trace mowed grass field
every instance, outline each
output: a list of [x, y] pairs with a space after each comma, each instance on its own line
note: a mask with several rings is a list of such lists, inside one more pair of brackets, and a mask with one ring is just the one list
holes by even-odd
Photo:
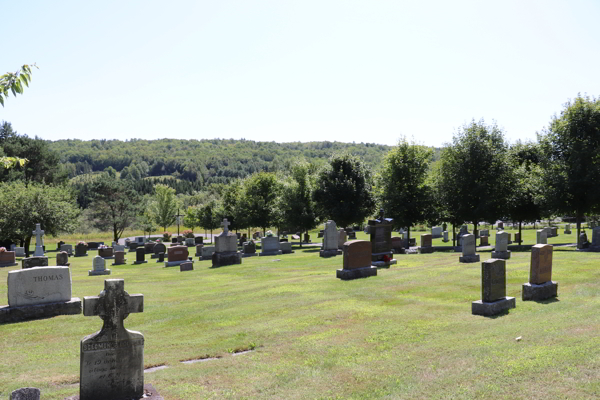
[[[109, 278], [124, 278], [127, 292], [144, 294], [144, 313], [132, 314], [124, 321], [127, 328], [145, 334], [145, 367], [164, 365], [168, 368], [145, 374], [146, 383], [152, 383], [166, 400], [211, 399], [587, 399], [600, 398], [600, 253], [577, 252], [570, 248], [554, 248], [553, 280], [560, 282], [557, 301], [521, 302], [521, 285], [528, 280], [530, 252], [514, 252], [507, 262], [507, 295], [517, 297], [517, 307], [507, 314], [491, 318], [471, 315], [471, 302], [481, 298], [481, 263], [459, 264], [459, 253], [447, 252], [419, 255], [396, 255], [399, 264], [378, 271], [378, 276], [346, 282], [336, 279], [335, 270], [342, 267], [342, 256], [320, 259], [317, 248], [294, 248], [294, 255], [243, 258], [243, 264], [212, 269], [210, 261], [194, 261], [194, 271], [181, 273], [177, 267], [165, 268], [147, 256], [148, 264], [132, 265], [136, 253], [127, 253], [127, 266], [106, 266], [113, 270]], [[0, 325], [0, 398], [6, 398], [12, 390], [28, 385], [41, 388], [43, 400], [60, 399], [78, 393], [80, 339], [102, 327], [101, 318], [78, 315]], [[98, 295], [107, 276], [88, 276], [95, 250], [88, 257], [70, 258], [74, 297]], [[7, 304], [7, 286], [0, 283], [0, 303]], [[0, 282], [6, 282], [7, 273], [21, 267], [0, 268]], [[180, 361], [207, 357], [219, 358], [187, 365]], [[574, 242], [560, 232], [556, 242]], [[478, 250], [482, 261], [490, 258], [491, 252]], [[55, 253], [49, 251], [50, 265], [55, 265]], [[234, 356], [236, 351], [254, 349]]]

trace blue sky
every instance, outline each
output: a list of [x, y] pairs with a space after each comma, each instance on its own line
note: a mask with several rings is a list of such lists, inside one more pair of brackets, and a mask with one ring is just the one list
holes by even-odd
[[11, 122], [18, 132], [51, 140], [70, 138], [88, 139], [167, 138], [195, 139], [229, 138], [279, 142], [320, 140], [393, 144], [403, 135], [423, 144], [438, 146], [450, 141], [457, 128], [472, 119], [495, 120], [505, 131], [508, 140], [535, 140], [536, 131], [541, 131], [567, 100], [581, 93], [600, 96], [600, 34], [596, 25], [600, 17], [600, 1], [460, 1], [100, 1], [0, 1], [3, 24], [0, 72], [15, 71], [24, 63], [38, 63], [31, 84], [22, 96], [8, 98], [0, 113], [0, 119]]

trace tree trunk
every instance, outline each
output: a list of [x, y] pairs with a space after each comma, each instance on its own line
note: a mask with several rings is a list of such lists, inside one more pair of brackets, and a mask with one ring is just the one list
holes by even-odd
[[478, 236], [478, 221], [474, 221], [474, 225], [473, 234], [475, 238], [476, 240]]
[[522, 225], [521, 227], [522, 221], [519, 221], [519, 247], [522, 243]]
[[410, 226], [408, 226], [407, 231], [407, 249], [410, 249]]
[[452, 238], [453, 243], [453, 247], [456, 247], [456, 237], [455, 226], [456, 226], [453, 222], [453, 240]]
[[211, 235], [210, 239], [210, 243], [212, 244], [213, 234], [212, 235], [213, 230], [211, 228], [210, 233], [210, 237]]
[[581, 220], [579, 214], [578, 214], [576, 218], [576, 226], [577, 232], [576, 236], [577, 244], [577, 249], [581, 249], [583, 244], [580, 240], [580, 236]]
[[113, 232], [114, 240], [117, 244], [118, 242], [118, 229], [116, 224], [113, 224]]
[[31, 236], [27, 236], [25, 239], [24, 245], [26, 257], [29, 257], [30, 255], [29, 246], [30, 248], [31, 240]]

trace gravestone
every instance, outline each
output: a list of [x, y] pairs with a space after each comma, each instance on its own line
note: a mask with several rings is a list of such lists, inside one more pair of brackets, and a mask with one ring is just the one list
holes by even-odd
[[160, 252], [162, 253], [159, 253], [158, 257], [157, 262], [164, 262], [164, 257], [165, 253], [164, 252]]
[[151, 254], [153, 253], [153, 249], [156, 244], [157, 243], [152, 242], [148, 242], [144, 244], [145, 255], [146, 254]]
[[171, 238], [171, 243], [173, 244], [177, 244], [178, 242], [177, 238]]
[[124, 252], [125, 250], [125, 245], [115, 244], [114, 243], [112, 247], [113, 249], [113, 256], [117, 251], [121, 251]]
[[195, 242], [196, 245], [201, 244], [203, 244], [203, 237], [201, 236], [197, 236], [194, 238]]
[[139, 246], [139, 244], [135, 242], [131, 242], [128, 247], [129, 249], [129, 253], [134, 253]]
[[404, 240], [400, 237], [392, 237], [391, 239], [391, 243], [392, 249], [395, 254], [404, 254], [404, 245], [403, 247]]
[[480, 256], [476, 252], [476, 245], [475, 236], [471, 234], [467, 234], [462, 237], [463, 242], [462, 249], [462, 255], [459, 259], [459, 262], [465, 263], [480, 262]]
[[143, 245], [145, 242], [145, 237], [141, 236], [143, 237], [135, 237], [135, 243], [137, 243], [139, 245]]
[[431, 228], [431, 234], [433, 239], [442, 237], [442, 228], [438, 226], [436, 226]]
[[59, 266], [70, 266], [69, 259], [67, 252], [63, 251], [62, 251], [56, 254], [56, 265]]
[[195, 238], [185, 238], [185, 244], [187, 247], [191, 247], [195, 246]]
[[310, 235], [307, 233], [306, 232], [303, 236], [303, 242], [306, 243], [310, 243]]
[[16, 255], [14, 251], [3, 251], [5, 252], [0, 252], [0, 267], [4, 267], [13, 266], [19, 265], [16, 262]]
[[193, 262], [189, 261], [185, 262], [180, 264], [180, 272], [188, 271], [192, 271], [193, 269]]
[[336, 271], [336, 277], [343, 280], [349, 280], [377, 275], [377, 267], [371, 265], [372, 257], [372, 243], [368, 241], [360, 240], [345, 241], [343, 252], [343, 268]]
[[105, 259], [113, 259], [114, 257], [114, 251], [112, 247], [99, 247], [98, 250], [98, 256], [99, 256]]
[[550, 227], [552, 237], [557, 237], [558, 235], [558, 228], [556, 227]]
[[443, 231], [443, 240], [441, 240], [445, 243], [449, 242], [448, 235], [448, 231]]
[[600, 227], [594, 227], [592, 231], [592, 241], [590, 247], [589, 245], [589, 250], [592, 251], [596, 252], [600, 252]]
[[506, 297], [506, 261], [501, 259], [490, 259], [482, 262], [482, 300], [472, 302], [472, 314], [479, 315], [490, 316], [505, 312], [509, 309], [516, 307], [516, 302], [514, 297]]
[[582, 231], [579, 236], [579, 247], [582, 248], [586, 248], [590, 245], [589, 244], [586, 232], [584, 231]]
[[40, 400], [40, 390], [37, 388], [30, 387], [26, 388], [21, 388], [16, 390], [11, 393], [9, 400]]
[[62, 241], [58, 241], [57, 243], [57, 247], [56, 251], [59, 252], [57, 251], [61, 251], [61, 246], [65, 244], [65, 242], [61, 240]]
[[516, 243], [520, 243], [520, 237], [521, 239], [520, 233], [516, 232], [518, 233], [515, 233], [515, 241]]
[[195, 256], [197, 257], [201, 257], [202, 253], [202, 249], [204, 245], [202, 244], [198, 244], [196, 245], [196, 249]]
[[347, 240], [356, 240], [356, 232], [353, 230], [349, 230], [351, 231], [347, 232]]
[[380, 209], [380, 214], [378, 219], [368, 221], [370, 240], [372, 248], [372, 252], [371, 265], [378, 267], [388, 267], [398, 262], [393, 258], [393, 254], [391, 242], [391, 238], [393, 219], [389, 218], [385, 218], [383, 209]]
[[543, 229], [541, 229], [536, 231], [536, 244], [547, 244], [547, 234], [545, 230]]
[[247, 234], [243, 233], [239, 239], [238, 244], [239, 242], [239, 247], [243, 247], [243, 245], [246, 241], [247, 243]]
[[212, 260], [212, 255], [215, 251], [215, 246], [204, 246], [202, 249], [202, 253], [201, 260]]
[[104, 258], [100, 256], [95, 256], [93, 260], [93, 269], [88, 271], [88, 275], [90, 276], [103, 275], [108, 275], [112, 274], [110, 269], [106, 269], [105, 262], [106, 262]]
[[58, 315], [75, 314], [81, 313], [81, 300], [77, 298], [71, 298], [71, 276], [69, 267], [35, 267], [23, 270], [9, 271], [7, 280], [8, 296], [8, 306], [0, 307], [0, 323], [21, 321], [29, 319], [50, 317]]
[[432, 235], [430, 234], [421, 234], [421, 245], [419, 248], [419, 252], [422, 254], [433, 253], [434, 250], [432, 246]]
[[48, 257], [42, 256], [44, 257], [37, 257], [33, 257], [23, 258], [21, 261], [22, 265], [22, 269], [25, 269], [37, 267], [46, 267], [49, 265], [48, 262]]
[[532, 300], [537, 301], [546, 299], [557, 296], [558, 283], [552, 280], [552, 261], [553, 245], [544, 244], [539, 244], [532, 247], [531, 258], [529, 282], [523, 284], [522, 291], [522, 301]]
[[156, 243], [152, 248], [153, 253], [151, 256], [152, 259], [157, 258], [158, 258], [158, 256], [161, 252], [164, 253], [168, 250], [167, 249], [164, 243], [160, 242], [158, 243]]
[[347, 241], [347, 234], [345, 230], [343, 229], [339, 229], [338, 234], [338, 249], [340, 250], [344, 249], [343, 248], [344, 243]]
[[280, 244], [280, 248], [282, 252], [282, 254], [290, 254], [295, 252], [292, 249], [292, 243], [290, 242], [281, 242]]
[[317, 238], [323, 238], [324, 236], [324, 230], [320, 230], [317, 235]]
[[100, 247], [98, 246], [104, 245], [104, 242], [88, 242], [88, 249], [92, 250], [96, 250]]
[[480, 231], [480, 238], [485, 236], [486, 237], [490, 236], [489, 235], [489, 230], [487, 229], [483, 229], [481, 230]]
[[146, 263], [148, 262], [145, 259], [145, 253], [146, 255], [145, 248], [143, 247], [140, 247], [136, 248], [136, 259], [134, 263], [133, 262], [134, 265]]
[[489, 246], [488, 237], [489, 236], [480, 236], [480, 246]]
[[143, 312], [143, 294], [137, 294], [129, 295], [124, 289], [124, 281], [120, 279], [107, 279], [104, 283], [104, 290], [97, 296], [85, 296], [84, 301], [84, 316], [99, 316], [103, 321], [103, 325], [100, 331], [82, 338], [80, 346], [80, 391], [79, 400], [138, 399], [142, 398], [148, 386], [144, 384], [144, 336], [139, 332], [127, 330], [124, 326], [123, 322], [130, 314]]
[[507, 232], [507, 244], [512, 244], [512, 234]]
[[498, 222], [497, 227], [501, 229], [504, 229], [504, 223], [502, 222]]
[[457, 244], [460, 245], [462, 236], [469, 234], [467, 225], [462, 225], [457, 236]]
[[280, 247], [280, 243], [277, 237], [273, 236], [269, 236], [261, 238], [261, 252], [258, 256], [264, 256], [281, 255], [282, 251]]
[[26, 257], [26, 256], [25, 252], [24, 247], [15, 247], [15, 251], [16, 257]]
[[212, 256], [212, 267], [218, 267], [237, 264], [241, 264], [242, 260], [241, 253], [237, 251], [237, 237], [234, 233], [229, 231], [228, 227], [231, 223], [225, 218], [221, 225], [223, 229], [222, 233], [215, 238], [215, 251]]
[[508, 247], [509, 234], [503, 231], [496, 233], [496, 243], [495, 248], [491, 256], [495, 259], [510, 259], [511, 255], [511, 251], [508, 250], [507, 245]]
[[189, 252], [187, 246], [181, 246], [174, 246], [169, 248], [167, 255], [168, 261], [165, 262], [165, 267], [178, 266], [182, 263], [188, 261]]
[[43, 238], [44, 232], [40, 227], [40, 223], [36, 224], [36, 228], [32, 233], [36, 238], [36, 246], [34, 254], [35, 257], [39, 257], [44, 256], [43, 242]]
[[121, 265], [125, 264], [126, 259], [125, 256], [125, 252], [123, 251], [117, 251], [113, 254], [115, 254], [114, 263], [112, 264], [113, 266], [117, 265]]
[[571, 231], [570, 224], [567, 224], [565, 225], [564, 234], [571, 234]]
[[330, 257], [335, 256], [342, 253], [338, 248], [338, 244], [339, 232], [334, 221], [328, 220], [325, 224], [325, 228], [323, 231], [323, 241], [322, 248], [319, 253], [320, 257]]
[[244, 243], [243, 244], [243, 250], [242, 257], [250, 257], [255, 256], [257, 255], [256, 250], [256, 246], [254, 242], [255, 241], [249, 241]]
[[62, 244], [60, 247], [59, 251], [63, 251], [67, 253], [69, 257], [73, 255], [73, 246], [70, 244]]

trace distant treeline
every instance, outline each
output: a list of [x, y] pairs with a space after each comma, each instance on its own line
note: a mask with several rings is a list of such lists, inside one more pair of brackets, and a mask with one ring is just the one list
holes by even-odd
[[234, 179], [246, 177], [256, 172], [275, 172], [288, 169], [298, 159], [303, 159], [316, 166], [322, 165], [333, 153], [346, 152], [358, 156], [373, 169], [379, 167], [384, 155], [390, 150], [391, 146], [368, 143], [314, 142], [303, 143], [297, 142], [288, 143], [258, 142], [247, 140], [216, 139], [208, 140], [183, 140], [171, 139], [149, 140], [134, 139], [125, 141], [113, 140], [96, 140], [86, 141], [69, 139], [49, 142], [50, 148], [58, 154], [70, 178], [101, 171], [111, 168], [120, 173], [120, 179], [130, 178], [137, 181], [147, 177], [170, 176], [181, 180], [195, 183], [194, 190], [205, 185], [227, 183]]

